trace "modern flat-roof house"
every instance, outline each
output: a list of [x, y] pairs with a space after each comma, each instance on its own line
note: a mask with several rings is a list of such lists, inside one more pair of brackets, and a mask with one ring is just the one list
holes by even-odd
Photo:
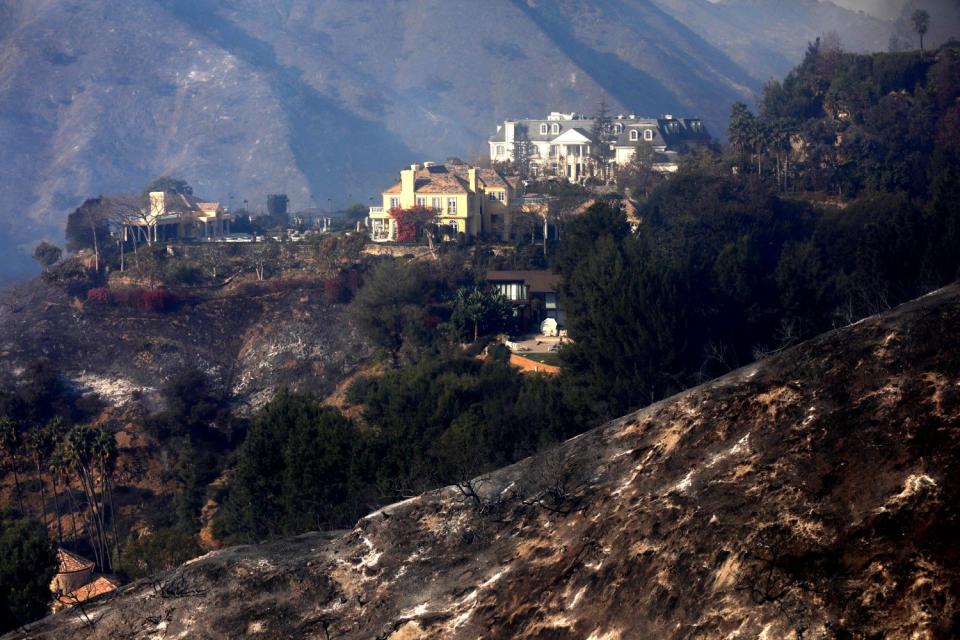
[[[553, 112], [544, 119], [505, 120], [489, 140], [491, 162], [513, 161], [518, 140], [529, 140], [530, 168], [532, 175], [554, 175], [564, 177], [573, 182], [595, 175], [597, 169], [591, 159], [592, 149], [598, 142], [594, 140], [592, 132], [596, 120], [576, 113]], [[610, 146], [610, 163], [615, 165], [628, 163], [642, 145], [648, 145], [655, 154], [654, 169], [666, 172], [675, 171], [677, 167], [676, 153], [687, 146], [706, 144], [711, 139], [702, 121], [697, 118], [676, 118], [670, 114], [657, 118], [639, 118], [634, 115], [618, 115], [611, 118], [609, 138], [603, 143]]]
[[368, 222], [371, 240], [378, 242], [397, 241], [397, 224], [390, 211], [418, 207], [428, 208], [434, 212], [439, 233], [443, 239], [452, 240], [461, 237], [473, 239], [482, 233], [509, 240], [513, 209], [518, 201], [517, 194], [519, 183], [493, 170], [456, 164], [436, 164], [428, 163], [416, 164], [400, 172], [400, 180], [382, 193], [382, 205], [370, 207]]
[[497, 289], [515, 306], [521, 330], [540, 327], [540, 323], [549, 318], [556, 320], [558, 328], [565, 325], [565, 313], [559, 303], [557, 293], [561, 276], [545, 270], [527, 270], [505, 271], [492, 270], [487, 272], [485, 280], [488, 284]]

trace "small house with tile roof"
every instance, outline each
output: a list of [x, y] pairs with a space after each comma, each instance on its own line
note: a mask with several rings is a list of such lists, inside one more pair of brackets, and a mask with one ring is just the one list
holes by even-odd
[[76, 605], [87, 601], [98, 596], [117, 590], [120, 584], [116, 579], [101, 575], [95, 579], [79, 587], [68, 593], [60, 593], [55, 596], [52, 608], [54, 612], [64, 608]]
[[92, 578], [96, 563], [62, 548], [57, 548], [58, 568], [50, 586], [52, 592], [69, 593], [89, 582]]
[[367, 223], [371, 239], [376, 242], [396, 241], [397, 237], [397, 224], [390, 211], [422, 207], [433, 211], [439, 236], [444, 240], [473, 239], [482, 234], [493, 234], [504, 239], [509, 239], [511, 220], [511, 207], [516, 199], [516, 185], [493, 170], [458, 164], [440, 165], [429, 163], [415, 164], [400, 172], [400, 180], [382, 193], [382, 205], [370, 207]]

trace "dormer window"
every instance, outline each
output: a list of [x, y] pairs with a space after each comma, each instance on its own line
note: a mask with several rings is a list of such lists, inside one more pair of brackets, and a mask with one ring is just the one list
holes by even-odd
[[623, 125], [618, 123], [614, 125], [614, 133], [618, 135], [622, 133], [623, 129]]
[[639, 139], [639, 132], [636, 130], [632, 130], [630, 131], [630, 135], [629, 137], [630, 141], [638, 141]]
[[560, 130], [560, 125], [556, 123], [555, 123], [551, 125], [551, 133], [554, 134], [559, 134]]
[[644, 132], [644, 140], [647, 141], [652, 141], [654, 138], [653, 131], [647, 128]]
[[548, 127], [546, 123], [541, 123], [540, 126], [540, 134], [545, 135], [548, 133]]

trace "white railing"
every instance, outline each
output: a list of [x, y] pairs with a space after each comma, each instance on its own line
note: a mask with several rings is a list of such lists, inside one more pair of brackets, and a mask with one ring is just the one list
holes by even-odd
[[369, 209], [369, 214], [372, 215], [380, 215], [384, 213], [384, 210], [382, 206], [371, 206]]

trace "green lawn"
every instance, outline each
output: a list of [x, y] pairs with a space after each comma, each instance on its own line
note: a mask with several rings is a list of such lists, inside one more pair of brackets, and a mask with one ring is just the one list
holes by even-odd
[[524, 352], [517, 354], [526, 358], [537, 362], [543, 364], [555, 366], [562, 366], [562, 362], [559, 354], [551, 352], [537, 353]]

